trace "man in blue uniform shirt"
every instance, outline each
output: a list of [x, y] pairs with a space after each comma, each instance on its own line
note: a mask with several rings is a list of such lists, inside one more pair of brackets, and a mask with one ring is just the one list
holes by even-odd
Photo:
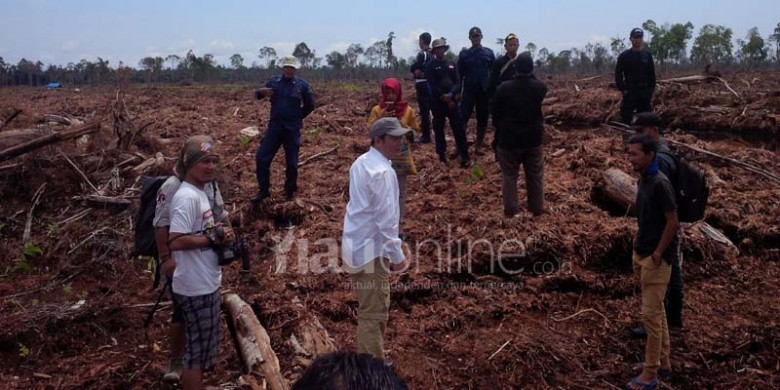
[[255, 91], [255, 98], [260, 99], [269, 98], [271, 102], [270, 118], [267, 130], [261, 141], [260, 146], [256, 154], [256, 170], [259, 192], [252, 200], [257, 203], [270, 196], [270, 165], [279, 148], [283, 145], [285, 151], [286, 165], [285, 196], [287, 200], [292, 200], [297, 189], [297, 169], [300, 144], [300, 132], [303, 125], [303, 120], [314, 110], [314, 98], [310, 87], [306, 81], [295, 76], [299, 63], [295, 57], [286, 57], [281, 60], [282, 75], [274, 76], [266, 83], [264, 88]]
[[489, 108], [489, 93], [490, 71], [495, 59], [493, 51], [481, 45], [482, 33], [480, 27], [472, 27], [469, 32], [469, 38], [472, 44], [471, 48], [465, 49], [460, 52], [458, 62], [458, 70], [463, 80], [463, 94], [460, 107], [465, 128], [476, 105], [477, 128], [476, 153], [480, 155], [483, 144], [488, 122]]

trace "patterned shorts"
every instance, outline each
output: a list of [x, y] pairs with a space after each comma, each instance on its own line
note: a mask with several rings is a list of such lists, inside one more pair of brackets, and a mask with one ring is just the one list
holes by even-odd
[[187, 343], [182, 362], [184, 368], [206, 370], [212, 368], [216, 363], [218, 356], [220, 342], [222, 337], [220, 319], [220, 298], [219, 289], [213, 293], [199, 296], [189, 297], [174, 293], [174, 299], [180, 305], [184, 318]]

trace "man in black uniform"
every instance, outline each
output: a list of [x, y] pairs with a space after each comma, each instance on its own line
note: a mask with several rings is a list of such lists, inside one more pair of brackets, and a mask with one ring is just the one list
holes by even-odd
[[509, 67], [517, 58], [519, 46], [519, 39], [514, 33], [509, 33], [504, 40], [504, 47], [506, 51], [506, 54], [497, 59], [494, 63], [490, 74], [489, 95], [492, 97], [499, 85], [503, 82], [513, 79], [513, 75], [508, 72]]
[[454, 63], [445, 59], [444, 56], [449, 48], [444, 38], [440, 38], [433, 41], [432, 48], [434, 59], [426, 66], [425, 73], [431, 93], [431, 108], [433, 115], [433, 127], [435, 138], [435, 148], [441, 162], [446, 163], [446, 141], [444, 133], [444, 122], [448, 119], [455, 139], [457, 150], [461, 158], [460, 166], [466, 168], [470, 165], [465, 129], [455, 98], [460, 88], [458, 72]]
[[622, 121], [627, 124], [631, 124], [633, 112], [652, 112], [651, 102], [656, 84], [656, 78], [652, 54], [644, 48], [643, 35], [643, 30], [635, 27], [630, 34], [632, 47], [619, 55], [615, 71], [615, 82], [617, 87], [623, 95], [621, 110]]
[[430, 116], [430, 93], [424, 71], [427, 65], [433, 58], [430, 47], [432, 37], [429, 32], [424, 32], [419, 37], [419, 43], [420, 51], [411, 67], [411, 71], [415, 82], [416, 92], [421, 120], [421, 130], [422, 134], [419, 143], [431, 143], [430, 132], [431, 121]]
[[470, 48], [464, 49], [460, 52], [457, 67], [463, 79], [463, 94], [460, 105], [461, 114], [465, 128], [469, 120], [472, 112], [476, 105], [477, 129], [477, 135], [475, 148], [477, 154], [481, 154], [480, 150], [484, 143], [484, 139], [487, 128], [489, 112], [489, 98], [488, 91], [491, 68], [496, 59], [492, 50], [481, 45], [482, 33], [480, 27], [472, 27], [469, 31], [469, 38], [472, 44]]

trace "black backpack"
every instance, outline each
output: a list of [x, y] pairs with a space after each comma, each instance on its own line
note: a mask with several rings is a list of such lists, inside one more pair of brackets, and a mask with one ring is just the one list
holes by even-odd
[[680, 222], [692, 223], [703, 219], [708, 201], [709, 189], [704, 171], [694, 166], [684, 158], [680, 157], [673, 153], [663, 152], [658, 152], [670, 156], [675, 162], [676, 169], [675, 178], [669, 178], [675, 191], [677, 207], [678, 218]]
[[155, 229], [153, 225], [158, 191], [169, 176], [160, 176], [156, 177], [144, 176], [140, 198], [140, 203], [138, 211], [136, 215], [134, 227], [135, 233], [135, 243], [133, 256], [150, 256], [156, 258], [158, 254], [155, 239]]

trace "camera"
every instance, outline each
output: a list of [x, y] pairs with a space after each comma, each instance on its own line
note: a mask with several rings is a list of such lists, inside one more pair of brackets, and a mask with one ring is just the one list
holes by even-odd
[[242, 273], [246, 273], [250, 271], [249, 252], [249, 247], [247, 242], [240, 236], [236, 234], [235, 239], [231, 242], [224, 243], [223, 241], [225, 236], [224, 226], [220, 225], [213, 228], [212, 234], [216, 237], [216, 242], [222, 242], [222, 244], [217, 244], [212, 247], [218, 255], [218, 262], [220, 266], [228, 265], [240, 258], [242, 263]]

